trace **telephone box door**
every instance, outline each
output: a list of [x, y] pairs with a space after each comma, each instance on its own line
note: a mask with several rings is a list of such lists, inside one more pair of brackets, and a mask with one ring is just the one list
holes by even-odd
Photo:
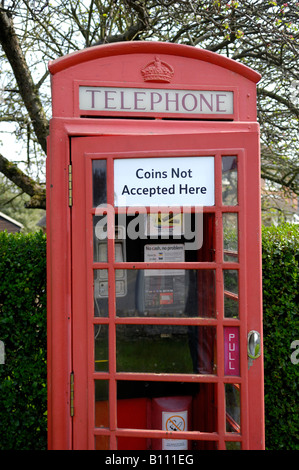
[[72, 197], [72, 355], [74, 380], [73, 449], [162, 449], [166, 450], [215, 449], [263, 449], [263, 400], [261, 302], [259, 219], [259, 194], [258, 130], [238, 123], [238, 132], [233, 134], [224, 122], [222, 132], [215, 133], [202, 123], [194, 132], [183, 131], [179, 123], [158, 123], [155, 135], [145, 132], [139, 136], [137, 124], [130, 135], [109, 135], [71, 138]]

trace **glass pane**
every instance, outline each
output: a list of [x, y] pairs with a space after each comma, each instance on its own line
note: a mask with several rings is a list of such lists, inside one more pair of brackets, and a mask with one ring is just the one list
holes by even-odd
[[223, 156], [222, 159], [222, 201], [223, 205], [238, 205], [238, 184], [237, 161], [237, 156]]
[[[214, 261], [215, 257], [215, 214], [191, 213], [186, 213], [176, 212], [176, 207], [167, 213], [156, 212], [147, 214], [141, 211], [136, 211], [127, 213], [122, 213], [115, 216], [115, 227], [122, 229], [122, 243], [123, 259], [129, 262], [142, 262], [146, 261], [157, 262], [181, 262]], [[107, 228], [103, 220], [101, 229], [101, 222], [98, 226], [98, 236], [103, 229], [106, 236]], [[156, 247], [159, 257], [154, 257], [154, 248]]]
[[[94, 226], [93, 234], [94, 242], [93, 240], [94, 250], [94, 262], [107, 262], [108, 260], [107, 228], [108, 220], [107, 215], [103, 215], [99, 216], [93, 216], [93, 228]], [[115, 229], [114, 246], [115, 244], [115, 262], [121, 262], [126, 261], [125, 227], [121, 226], [116, 226]]]
[[133, 437], [118, 437], [117, 440], [117, 449], [118, 451], [123, 450], [135, 450], [133, 451], [142, 450], [150, 450], [150, 439], [146, 438], [139, 438], [135, 436]]
[[[206, 262], [215, 260], [215, 214], [189, 214], [173, 213], [172, 226], [170, 226], [170, 213], [165, 214], [159, 213], [150, 214], [138, 213], [133, 215], [124, 213], [115, 216], [115, 261], [120, 262], [124, 261], [133, 262], [142, 262], [146, 261], [157, 262]], [[94, 262], [107, 262], [108, 215], [104, 214], [93, 216], [93, 228]], [[152, 221], [160, 218], [164, 225], [160, 227], [157, 221]], [[151, 218], [147, 224], [147, 216]], [[160, 255], [154, 257], [155, 253]]]
[[[217, 411], [215, 405], [217, 401], [216, 395], [217, 385], [213, 383], [176, 382], [142, 381], [121, 381], [117, 382], [117, 423], [119, 428], [148, 429], [163, 429], [162, 415], [163, 411], [173, 416], [178, 415], [178, 412], [184, 411], [185, 419], [185, 431], [217, 432]], [[180, 426], [180, 422], [176, 421], [173, 425]], [[152, 448], [157, 448], [152, 441]], [[163, 424], [166, 425], [166, 418]]]
[[104, 380], [96, 380], [95, 383], [95, 427], [102, 427], [109, 428], [109, 386], [108, 381]]
[[224, 258], [223, 258], [225, 262], [238, 262], [238, 213], [223, 213], [222, 219], [223, 223], [223, 254]]
[[237, 441], [233, 442], [235, 441], [232, 441], [224, 443], [226, 444], [226, 450], [240, 450], [242, 449], [241, 444], [242, 443]]
[[95, 270], [94, 273], [94, 316], [99, 317], [108, 317], [108, 269], [103, 269], [101, 270]]
[[225, 384], [225, 391], [226, 413], [226, 432], [240, 433], [240, 391], [240, 386], [237, 384]]
[[227, 318], [239, 318], [239, 312], [238, 289], [238, 270], [223, 270], [224, 282], [224, 316]]
[[107, 203], [106, 177], [106, 160], [92, 160], [92, 171], [93, 193], [93, 207], [97, 207], [98, 205]]
[[[124, 278], [127, 283], [125, 290], [126, 294], [122, 296], [116, 296], [116, 313], [118, 317], [129, 316], [141, 316], [170, 317], [178, 316], [183, 317], [207, 317], [212, 318], [216, 317], [215, 310], [215, 270], [194, 270], [148, 269], [146, 270], [119, 270], [124, 272]], [[116, 279], [116, 284], [120, 280]]]
[[109, 445], [110, 439], [109, 441], [109, 436], [103, 435], [96, 435], [95, 438], [95, 450], [109, 450]]
[[109, 371], [108, 352], [108, 325], [103, 325], [97, 324], [99, 325], [94, 325], [94, 344], [95, 370], [96, 372], [103, 371]]
[[106, 214], [101, 216], [93, 216], [93, 240], [94, 262], [108, 262], [107, 253], [107, 218]]
[[212, 374], [216, 372], [216, 368], [214, 363], [216, 344], [215, 337], [216, 328], [206, 326], [168, 325], [119, 325], [116, 327], [117, 355], [117, 372], [124, 372], [167, 373], [183, 373], [190, 374], [195, 373], [208, 374]]

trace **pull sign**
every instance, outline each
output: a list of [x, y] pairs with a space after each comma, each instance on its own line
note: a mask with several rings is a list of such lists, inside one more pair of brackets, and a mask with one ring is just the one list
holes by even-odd
[[233, 375], [238, 376], [240, 375], [239, 344], [239, 327], [224, 327], [224, 371], [225, 375]]

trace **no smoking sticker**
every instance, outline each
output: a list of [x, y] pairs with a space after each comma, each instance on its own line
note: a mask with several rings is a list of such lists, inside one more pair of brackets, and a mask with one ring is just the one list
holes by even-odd
[[185, 425], [186, 425], [185, 421], [183, 417], [178, 415], [174, 415], [170, 417], [169, 417], [166, 422], [166, 430], [169, 431], [184, 431], [185, 429]]

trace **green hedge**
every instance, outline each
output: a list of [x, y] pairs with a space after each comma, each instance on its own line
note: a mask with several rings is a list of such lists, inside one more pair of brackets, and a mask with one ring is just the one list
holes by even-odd
[[[46, 391], [46, 240], [42, 232], [28, 235], [0, 233], [0, 340], [5, 343], [6, 357], [5, 364], [0, 366], [0, 450], [43, 450], [47, 448], [46, 423], [47, 396]], [[264, 309], [265, 388], [266, 448], [270, 450], [279, 449], [298, 449], [299, 414], [298, 409], [298, 378], [299, 364], [292, 363], [291, 358], [292, 351], [291, 345], [294, 340], [299, 340], [298, 323], [298, 269], [299, 247], [299, 226], [286, 225], [281, 227], [263, 228], [263, 287]]]
[[299, 340], [298, 319], [298, 305], [299, 301], [298, 284], [299, 279], [298, 272], [299, 250], [299, 227], [294, 225], [285, 225], [279, 227], [263, 228], [263, 300], [264, 316], [263, 320], [264, 334], [265, 406], [266, 449], [271, 450], [291, 450], [299, 449], [299, 412], [298, 405], [299, 401], [298, 386], [299, 365], [291, 361], [291, 356], [295, 351], [291, 347], [293, 341]]
[[3, 231], [0, 235], [0, 340], [4, 342], [6, 356], [4, 365], [0, 365], [0, 450], [37, 450], [46, 449], [47, 436], [46, 431], [47, 427], [46, 358], [46, 238], [42, 233], [25, 235], [21, 234], [8, 234]]

